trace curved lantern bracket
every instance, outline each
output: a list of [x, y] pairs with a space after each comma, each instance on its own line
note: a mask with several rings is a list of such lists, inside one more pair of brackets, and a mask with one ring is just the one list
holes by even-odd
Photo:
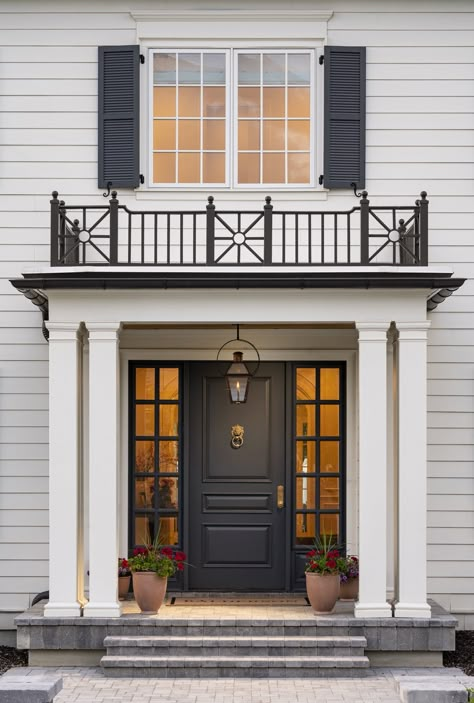
[[217, 354], [216, 361], [220, 361], [220, 356], [223, 350], [231, 344], [237, 342], [241, 344], [247, 344], [255, 353], [257, 357], [257, 365], [253, 372], [249, 371], [247, 366], [243, 360], [243, 351], [233, 351], [233, 359], [224, 375], [226, 381], [231, 403], [236, 404], [245, 403], [247, 399], [248, 391], [250, 380], [257, 372], [260, 365], [260, 355], [255, 345], [248, 340], [241, 339], [239, 325], [237, 325], [237, 337], [229, 340], [222, 345]]

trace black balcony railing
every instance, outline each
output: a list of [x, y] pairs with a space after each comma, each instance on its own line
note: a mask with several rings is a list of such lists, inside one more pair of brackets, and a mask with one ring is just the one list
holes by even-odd
[[275, 210], [268, 195], [263, 208], [257, 211], [219, 211], [210, 195], [206, 208], [201, 210], [132, 211], [118, 202], [117, 193], [113, 190], [111, 200], [105, 205], [68, 205], [53, 191], [51, 203], [51, 266], [109, 265], [114, 266], [277, 266], [392, 265], [425, 266], [428, 262], [428, 203], [426, 191], [412, 206], [371, 206], [364, 190], [359, 206], [347, 211], [297, 211]]

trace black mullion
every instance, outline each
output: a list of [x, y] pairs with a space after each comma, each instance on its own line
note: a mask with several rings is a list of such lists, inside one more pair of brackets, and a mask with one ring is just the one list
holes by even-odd
[[154, 429], [155, 454], [154, 477], [155, 487], [153, 504], [154, 502], [154, 521], [153, 519], [155, 539], [158, 533], [159, 525], [159, 516], [158, 512], [159, 498], [159, 486], [158, 482], [159, 460], [160, 451], [159, 428], [159, 387], [160, 367], [155, 364], [154, 369], [155, 384], [154, 393], [154, 397], [155, 415], [154, 420], [155, 424]]
[[[320, 404], [319, 401], [316, 405], [316, 425], [315, 429], [316, 433], [316, 448], [317, 452], [316, 459], [316, 483], [315, 506], [316, 513], [315, 526], [315, 533], [319, 540], [320, 536], [320, 521], [319, 517], [320, 503], [320, 478], [321, 470], [320, 463], [320, 443], [321, 439], [320, 428]], [[320, 367], [316, 367], [316, 400], [320, 401], [320, 373], [321, 369]]]

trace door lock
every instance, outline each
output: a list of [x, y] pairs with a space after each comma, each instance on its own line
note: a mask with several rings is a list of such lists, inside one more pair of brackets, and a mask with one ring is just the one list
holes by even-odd
[[285, 493], [283, 485], [278, 485], [277, 490], [277, 508], [280, 509], [284, 508], [285, 501], [284, 494]]

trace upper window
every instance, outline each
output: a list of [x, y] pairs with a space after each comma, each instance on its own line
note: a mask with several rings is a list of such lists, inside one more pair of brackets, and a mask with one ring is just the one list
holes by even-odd
[[151, 120], [151, 183], [158, 186], [225, 186], [230, 187], [269, 186], [314, 186], [314, 52], [310, 50], [277, 51], [209, 50], [187, 50], [153, 51], [152, 111]]

